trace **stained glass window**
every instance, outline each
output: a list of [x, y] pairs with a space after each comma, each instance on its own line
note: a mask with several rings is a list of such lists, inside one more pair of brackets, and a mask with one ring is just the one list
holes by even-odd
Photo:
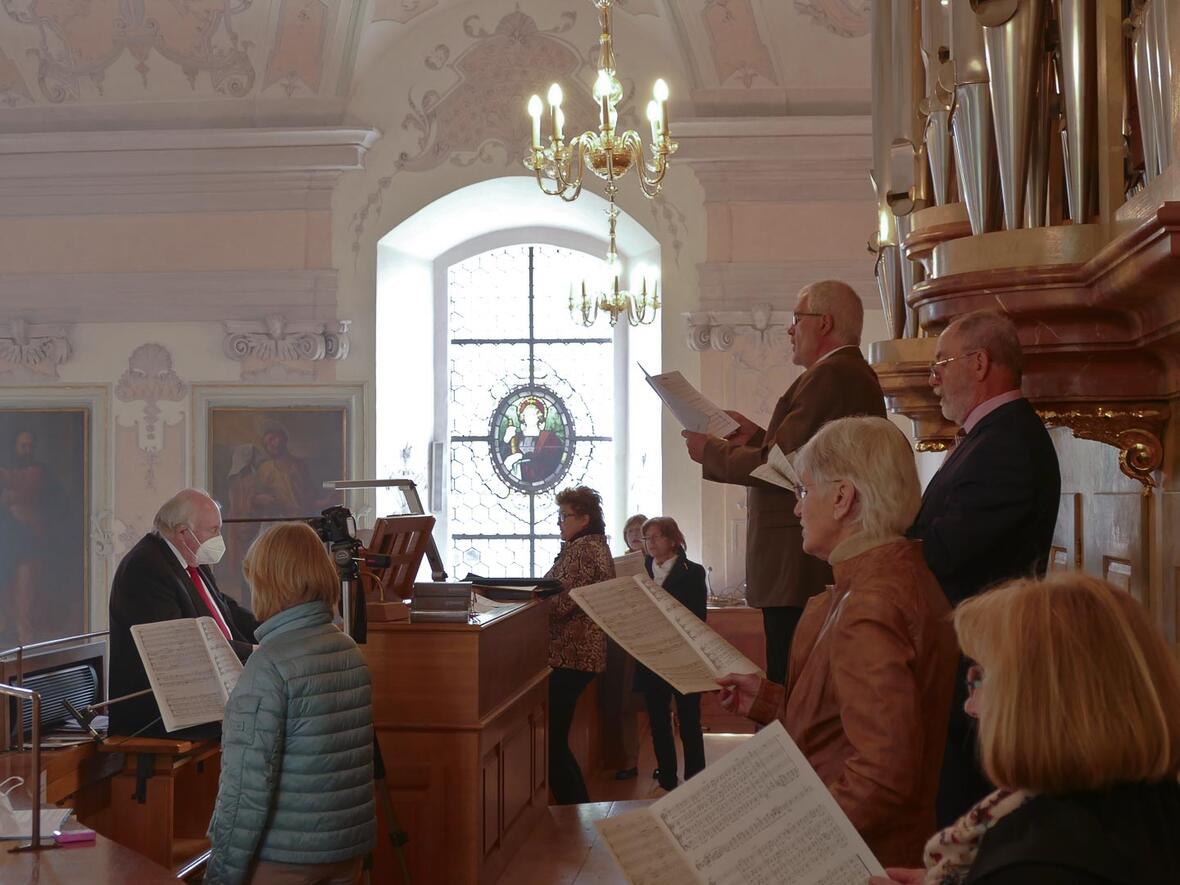
[[549, 245], [521, 245], [486, 252], [450, 266], [447, 277], [449, 356], [449, 450], [450, 476], [447, 509], [450, 542], [447, 567], [451, 575], [539, 576], [549, 568], [560, 544], [554, 493], [565, 486], [589, 485], [603, 494], [605, 511], [615, 483], [614, 414], [614, 349], [605, 325], [587, 328], [570, 320], [567, 303], [570, 287], [602, 273], [604, 263], [592, 255]]

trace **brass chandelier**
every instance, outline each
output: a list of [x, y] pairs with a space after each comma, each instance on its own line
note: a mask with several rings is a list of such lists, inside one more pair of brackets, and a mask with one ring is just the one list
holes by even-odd
[[[598, 132], [588, 130], [566, 142], [564, 130], [563, 93], [560, 85], [554, 82], [548, 90], [548, 145], [542, 144], [542, 119], [545, 108], [539, 95], [532, 95], [527, 108], [532, 121], [532, 148], [523, 163], [533, 172], [543, 193], [572, 202], [581, 195], [586, 167], [605, 182], [610, 235], [606, 259], [613, 281], [602, 294], [590, 296], [583, 281], [580, 308], [581, 323], [590, 327], [601, 311], [608, 314], [613, 327], [624, 314], [631, 326], [652, 324], [660, 305], [657, 283], [649, 301], [646, 279], [638, 295], [620, 289], [620, 266], [616, 243], [618, 181], [634, 167], [644, 196], [652, 199], [659, 194], [668, 166], [668, 157], [678, 149], [669, 136], [667, 101], [670, 93], [664, 79], [657, 79], [646, 113], [651, 127], [650, 157], [646, 157], [642, 137], [634, 130], [618, 131], [618, 105], [624, 94], [616, 73], [612, 31], [612, 0], [593, 0], [600, 17], [599, 59], [593, 94], [599, 109]], [[570, 292], [570, 316], [577, 317], [574, 295]]]

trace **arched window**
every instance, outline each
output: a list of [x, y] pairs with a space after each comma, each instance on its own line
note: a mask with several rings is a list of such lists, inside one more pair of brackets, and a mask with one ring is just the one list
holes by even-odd
[[448, 335], [448, 467], [447, 521], [449, 530], [448, 569], [453, 575], [541, 575], [551, 563], [560, 545], [554, 497], [558, 488], [587, 484], [602, 493], [606, 513], [612, 512], [619, 468], [616, 449], [615, 405], [618, 389], [613, 331], [604, 321], [588, 328], [570, 319], [567, 295], [585, 279], [601, 278], [605, 262], [589, 254], [552, 245], [524, 244], [486, 251], [449, 266], [446, 272], [446, 308]]

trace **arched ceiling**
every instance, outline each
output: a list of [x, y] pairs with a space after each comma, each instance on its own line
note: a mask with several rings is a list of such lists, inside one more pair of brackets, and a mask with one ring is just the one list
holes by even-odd
[[[460, 33], [491, 29], [515, 8], [585, 40], [587, 56], [594, 52], [595, 9], [588, 0], [138, 0], [4, 0], [0, 5], [0, 132], [98, 129], [363, 124], [350, 116], [349, 99], [387, 53], [410, 52], [429, 56], [430, 47], [415, 37], [450, 16]], [[760, 116], [867, 113], [869, 98], [869, 0], [615, 0], [620, 69], [626, 69], [628, 52], [661, 53], [679, 99], [678, 116]]]

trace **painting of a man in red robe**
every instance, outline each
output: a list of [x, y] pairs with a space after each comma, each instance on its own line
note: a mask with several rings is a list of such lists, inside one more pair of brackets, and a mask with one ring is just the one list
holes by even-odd
[[559, 433], [546, 427], [546, 421], [549, 411], [543, 400], [535, 396], [526, 396], [516, 404], [516, 422], [508, 420], [502, 436], [502, 462], [505, 470], [513, 476], [530, 485], [542, 484], [559, 470], [565, 451], [565, 441]]

